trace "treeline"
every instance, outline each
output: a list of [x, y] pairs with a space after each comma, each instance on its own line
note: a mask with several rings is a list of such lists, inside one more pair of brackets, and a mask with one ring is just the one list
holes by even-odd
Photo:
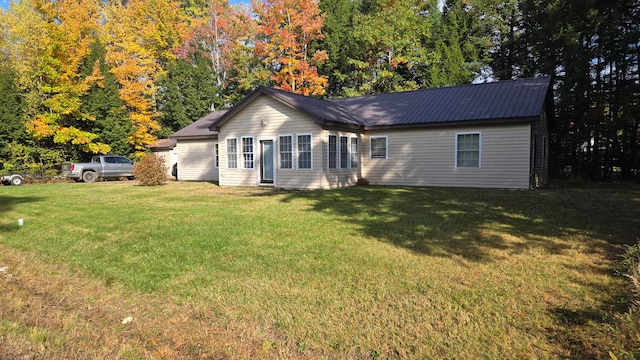
[[554, 78], [556, 121], [552, 130], [552, 173], [598, 180], [608, 179], [614, 171], [629, 178], [640, 169], [640, 77], [639, 73], [640, 5], [637, 0], [446, 0], [255, 0], [247, 6], [232, 6], [223, 0], [138, 0], [116, 1], [82, 0], [16, 0], [0, 17], [0, 170], [40, 171], [67, 160], [81, 160], [103, 152], [135, 156], [160, 137], [166, 136], [213, 110], [231, 106], [260, 84], [317, 97], [341, 97], [463, 84], [472, 82], [546, 75]]

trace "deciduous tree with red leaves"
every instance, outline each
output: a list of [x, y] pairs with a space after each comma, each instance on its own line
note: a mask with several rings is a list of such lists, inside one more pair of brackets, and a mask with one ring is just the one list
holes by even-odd
[[320, 64], [327, 59], [327, 53], [323, 51], [311, 51], [309, 46], [312, 41], [323, 39], [321, 30], [325, 17], [319, 10], [317, 0], [255, 0], [252, 4], [258, 25], [257, 27], [258, 39], [255, 44], [255, 50], [257, 55], [263, 58], [264, 63], [275, 73], [272, 78], [280, 89], [306, 95], [324, 95], [327, 84], [327, 78], [318, 74], [316, 65]]

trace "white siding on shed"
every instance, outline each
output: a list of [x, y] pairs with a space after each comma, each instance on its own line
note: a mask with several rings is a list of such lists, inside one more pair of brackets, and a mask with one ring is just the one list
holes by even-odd
[[197, 181], [218, 181], [218, 170], [214, 165], [215, 156], [214, 147], [214, 143], [218, 141], [214, 139], [177, 139], [177, 144], [175, 150], [178, 155], [178, 180]]
[[[465, 127], [432, 128], [404, 130], [384, 130], [368, 131], [361, 146], [363, 175], [372, 184], [420, 186], [441, 186], [495, 188], [529, 188], [529, 177], [531, 126], [525, 123], [518, 124]], [[457, 133], [481, 133], [481, 168], [456, 168], [456, 137]], [[370, 159], [369, 154], [369, 139], [373, 136], [388, 136], [388, 150], [387, 159]]]
[[154, 154], [159, 158], [163, 160], [163, 163], [167, 171], [166, 172], [168, 177], [171, 177], [171, 173], [173, 164], [177, 161], [177, 155], [174, 148], [169, 150], [164, 150], [154, 151]]

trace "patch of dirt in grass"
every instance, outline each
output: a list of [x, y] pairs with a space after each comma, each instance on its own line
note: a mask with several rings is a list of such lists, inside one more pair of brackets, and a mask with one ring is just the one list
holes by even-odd
[[190, 303], [177, 303], [154, 296], [126, 293], [123, 289], [102, 284], [69, 269], [0, 246], [0, 359], [184, 359], [189, 358], [210, 359], [263, 358], [315, 358], [319, 356], [308, 349], [302, 354], [296, 344], [261, 324], [242, 322], [217, 316], [213, 309]]

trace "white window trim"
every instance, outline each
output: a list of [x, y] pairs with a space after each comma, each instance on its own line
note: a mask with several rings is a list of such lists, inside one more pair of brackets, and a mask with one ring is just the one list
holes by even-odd
[[[455, 132], [455, 154], [454, 167], [457, 169], [482, 169], [482, 131], [468, 131], [466, 132]], [[474, 135], [478, 135], [478, 167], [458, 167], [458, 143], [459, 135], [470, 135], [470, 134]]]
[[[384, 160], [389, 158], [389, 154], [388, 150], [389, 144], [388, 135], [383, 135], [385, 136], [371, 136], [369, 139], [369, 158], [373, 160]], [[373, 139], [380, 139], [378, 138], [382, 138], [386, 139], [385, 142], [385, 156], [384, 158], [380, 157], [373, 157], [372, 154], [372, 145]]]
[[220, 167], [219, 148], [219, 142], [215, 142], [214, 145], [214, 166], [215, 168], [219, 168]]
[[[339, 135], [338, 138], [338, 169], [349, 169], [350, 167], [350, 140], [348, 135]], [[342, 168], [342, 153], [343, 155], [342, 146], [342, 139], [346, 137], [346, 157], [345, 162], [346, 166]]]
[[[289, 171], [293, 171], [295, 168], [296, 159], [295, 154], [296, 147], [295, 140], [294, 142], [295, 136], [292, 134], [279, 134], [277, 138], [278, 144], [277, 142], [278, 161], [277, 168], [278, 170]], [[281, 168], [282, 162], [280, 147], [281, 137], [290, 137], [291, 139], [291, 160], [292, 164], [291, 168]]]
[[[349, 139], [349, 168], [357, 169], [360, 165], [359, 157], [360, 151], [360, 142], [358, 137], [356, 136], [351, 136]], [[354, 153], [353, 150], [353, 140], [356, 140], [356, 150], [358, 150]], [[353, 167], [353, 157], [355, 153], [356, 157], [356, 167]]]
[[[313, 171], [314, 166], [313, 157], [313, 134], [311, 133], [301, 133], [295, 135], [295, 164], [294, 166], [296, 170], [305, 171]], [[310, 142], [310, 168], [299, 168], [299, 150], [298, 146], [299, 136], [309, 136]]]
[[[241, 160], [242, 158], [242, 167], [238, 167], [246, 170], [255, 170], [256, 168], [256, 159], [257, 161], [256, 152], [256, 145], [255, 138], [252, 136], [242, 136], [240, 142], [240, 147], [242, 151], [240, 155], [242, 155]], [[244, 140], [249, 138], [252, 139], [252, 152], [251, 152], [253, 159], [252, 161], [253, 167], [247, 168], [249, 167], [245, 167], [245, 162], [246, 164], [245, 157], [244, 144]], [[245, 153], [248, 154], [250, 153]]]
[[[239, 169], [238, 164], [239, 166], [238, 161], [239, 161], [238, 156], [238, 138], [236, 137], [229, 137], [225, 138], [225, 155], [226, 169], [235, 170]], [[229, 167], [229, 147], [228, 149], [229, 144], [229, 140], [235, 140], [236, 144], [235, 154], [236, 160], [236, 167]]]
[[262, 141], [273, 141], [274, 151], [279, 150], [277, 140], [278, 142], [279, 137], [267, 136], [264, 137], [256, 137], [254, 140], [254, 168], [256, 171], [256, 183], [259, 186], [272, 187], [277, 186], [277, 176], [278, 170], [277, 157], [274, 153], [273, 164], [274, 167], [273, 172], [273, 183], [261, 183], [261, 175], [263, 163], [264, 162], [262, 149], [261, 144]]
[[[327, 169], [330, 170], [338, 170], [339, 168], [339, 136], [336, 134], [329, 133], [331, 134], [327, 134]], [[331, 153], [330, 155], [330, 139], [332, 136], [336, 138], [336, 151], [334, 160], [336, 161], [335, 166], [336, 167], [332, 168], [330, 166]]]

